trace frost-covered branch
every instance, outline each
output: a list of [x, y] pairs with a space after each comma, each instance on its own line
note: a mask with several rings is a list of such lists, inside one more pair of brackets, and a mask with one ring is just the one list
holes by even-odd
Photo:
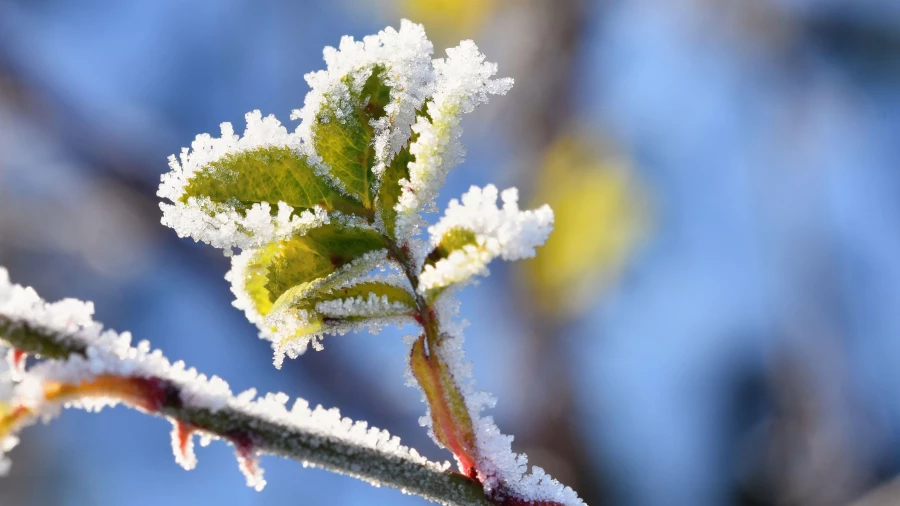
[[275, 365], [322, 345], [321, 338], [366, 328], [376, 333], [384, 324], [413, 324], [421, 328], [405, 341], [410, 345], [407, 383], [420, 388], [429, 413], [420, 419], [436, 443], [452, 451], [462, 476], [427, 461], [383, 432], [341, 418], [336, 410], [311, 409], [302, 401], [289, 411], [283, 393], [256, 399], [254, 390], [234, 397], [223, 380], [207, 378], [168, 360], [144, 343], [132, 348], [129, 336], [102, 330], [91, 318], [93, 308], [75, 300], [46, 305], [26, 289], [15, 289], [5, 312], [0, 306], [0, 330], [17, 349], [10, 361], [21, 366], [23, 350], [55, 358], [21, 373], [0, 424], [7, 432], [38, 417], [54, 415], [61, 404], [95, 408], [118, 402], [173, 420], [176, 459], [188, 468], [194, 464], [191, 435], [196, 432], [233, 443], [251, 486], [263, 484], [254, 459], [261, 452], [285, 456], [448, 503], [571, 506], [583, 504], [575, 492], [534, 467], [529, 471], [526, 456], [512, 452], [511, 441], [483, 411], [496, 403], [492, 396], [477, 390], [463, 348], [464, 338], [454, 291], [486, 271], [493, 259], [515, 260], [533, 256], [552, 230], [553, 214], [547, 205], [531, 211], [520, 211], [516, 189], [474, 188], [449, 205], [444, 217], [429, 229], [430, 241], [422, 238], [426, 213], [438, 210], [435, 200], [449, 170], [463, 159], [461, 118], [494, 95], [507, 94], [514, 81], [495, 77], [498, 65], [488, 62], [472, 41], [464, 41], [435, 60], [423, 27], [404, 20], [398, 31], [390, 27], [360, 41], [344, 36], [338, 48], [325, 48], [326, 69], [305, 75], [311, 90], [292, 118], [302, 121], [292, 133], [274, 117], [251, 111], [241, 137], [225, 122], [218, 139], [203, 133], [171, 163], [160, 184], [162, 222], [183, 236], [218, 247], [234, 258], [227, 274], [238, 307], [275, 348]]
[[291, 116], [302, 121], [292, 134], [273, 117], [249, 112], [243, 136], [237, 137], [231, 124], [223, 124], [221, 138], [199, 135], [189, 149], [170, 161], [171, 172], [163, 176], [158, 195], [172, 203], [162, 203], [163, 222], [178, 233], [223, 249], [228, 256], [240, 248], [226, 277], [236, 297], [235, 303], [259, 329], [259, 336], [273, 342], [277, 368], [286, 356], [294, 359], [311, 347], [320, 350], [322, 337], [367, 328], [376, 333], [385, 323], [418, 324], [422, 330], [408, 338], [410, 362], [406, 382], [421, 389], [429, 413], [420, 419], [436, 443], [453, 452], [461, 473], [479, 481], [493, 502], [548, 506], [583, 504], [575, 493], [535, 467], [529, 473], [526, 456], [512, 452], [510, 441], [483, 411], [495, 403], [491, 396], [476, 389], [465, 353], [454, 291], [486, 271], [493, 259], [515, 260], [532, 256], [552, 230], [553, 214], [547, 205], [532, 211], [519, 211], [516, 189], [500, 192], [492, 185], [471, 190], [448, 208], [445, 217], [429, 229], [430, 241], [420, 237], [448, 171], [465, 157], [461, 136], [461, 119], [493, 95], [504, 95], [512, 88], [512, 79], [495, 77], [497, 65], [488, 61], [471, 40], [446, 50], [446, 57], [432, 59], [432, 45], [421, 26], [403, 20], [399, 30], [389, 28], [359, 41], [344, 36], [338, 48], [325, 48], [326, 69], [305, 76], [311, 88], [303, 107]]
[[151, 352], [147, 341], [130, 347], [130, 335], [105, 331], [91, 319], [92, 306], [71, 299], [48, 305], [32, 290], [9, 284], [4, 271], [0, 268], [0, 340], [20, 352], [39, 355], [44, 359], [28, 370], [18, 371], [18, 381], [12, 382], [10, 373], [0, 368], [0, 406], [0, 438], [6, 451], [15, 445], [17, 431], [41, 418], [54, 417], [63, 405], [95, 410], [119, 403], [171, 421], [175, 459], [188, 470], [196, 464], [193, 448], [193, 434], [200, 434], [202, 442], [218, 438], [233, 445], [249, 485], [260, 488], [265, 484], [257, 460], [260, 454], [281, 456], [357, 478], [379, 486], [390, 486], [438, 503], [460, 505], [491, 505], [478, 482], [447, 470], [448, 463], [441, 465], [427, 461], [388, 433], [342, 417], [336, 409], [309, 408], [307, 403], [299, 399], [290, 410], [285, 407], [288, 397], [283, 394], [270, 394], [257, 399], [253, 390], [234, 396], [223, 379], [205, 377], [179, 363], [171, 364], [157, 351]]

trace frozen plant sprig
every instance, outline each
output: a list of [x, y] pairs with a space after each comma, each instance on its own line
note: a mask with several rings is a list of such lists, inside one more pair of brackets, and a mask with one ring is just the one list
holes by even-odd
[[[173, 203], [163, 204], [164, 222], [180, 233], [225, 249], [227, 254], [240, 248], [227, 275], [238, 306], [259, 329], [261, 337], [272, 342], [278, 367], [285, 356], [295, 358], [310, 348], [321, 349], [323, 335], [339, 335], [367, 327], [376, 332], [386, 323], [417, 324], [422, 331], [411, 339], [408, 379], [421, 388], [429, 412], [423, 420], [435, 442], [454, 453], [460, 472], [482, 484], [488, 497], [496, 503], [541, 504], [582, 504], [576, 494], [535, 468], [528, 474], [526, 457], [512, 453], [511, 442], [482, 411], [494, 402], [489, 395], [476, 391], [464, 354], [454, 292], [477, 275], [485, 275], [492, 259], [516, 260], [533, 256], [552, 228], [553, 214], [547, 205], [532, 211], [520, 211], [516, 189], [500, 192], [493, 186], [475, 187], [449, 206], [444, 217], [429, 229], [430, 240], [421, 238], [426, 213], [436, 210], [435, 200], [449, 170], [464, 159], [460, 125], [462, 116], [511, 88], [512, 79], [494, 79], [497, 70], [470, 40], [448, 50], [445, 58], [431, 59], [432, 47], [420, 25], [404, 21], [399, 30], [389, 28], [360, 42], [344, 36], [338, 49], [325, 48], [326, 69], [306, 75], [311, 88], [304, 105], [291, 116], [302, 121], [291, 134], [273, 118], [250, 113], [244, 138], [231, 137], [231, 125], [224, 126], [222, 141], [202, 134], [163, 180], [159, 194]], [[378, 271], [389, 271], [393, 277], [373, 276]]]
[[36, 365], [12, 374], [13, 363], [0, 362], [0, 474], [6, 474], [11, 463], [6, 454], [17, 445], [19, 431], [42, 419], [46, 421], [58, 415], [64, 406], [95, 411], [118, 403], [172, 422], [172, 445], [177, 463], [187, 469], [195, 468], [194, 437], [199, 434], [202, 443], [217, 438], [234, 446], [239, 464], [248, 485], [260, 490], [265, 484], [257, 458], [263, 454], [281, 456], [381, 485], [389, 486], [445, 504], [491, 504], [478, 483], [446, 470], [450, 465], [430, 462], [386, 432], [342, 417], [337, 409], [310, 408], [307, 402], [298, 398], [290, 409], [286, 405], [289, 397], [280, 393], [258, 397], [253, 389], [234, 396], [225, 380], [200, 374], [180, 362], [172, 363], [145, 341], [132, 347], [130, 334], [105, 330], [92, 318], [93, 305], [72, 299], [47, 304], [34, 290], [10, 283], [6, 271], [0, 267], [0, 351], [30, 352], [42, 358]]
[[199, 135], [189, 150], [170, 160], [171, 172], [164, 176], [158, 194], [170, 202], [161, 204], [164, 222], [178, 233], [223, 249], [227, 255], [238, 249], [227, 277], [236, 298], [235, 303], [259, 329], [260, 337], [272, 342], [276, 367], [287, 357], [295, 358], [311, 347], [321, 350], [324, 335], [339, 335], [367, 327], [374, 331], [390, 323], [419, 325], [420, 331], [410, 339], [408, 380], [420, 388], [429, 410], [423, 421], [436, 443], [452, 451], [460, 472], [482, 485], [487, 498], [496, 503], [545, 505], [582, 504], [576, 493], [535, 468], [529, 474], [526, 457], [511, 452], [511, 437], [502, 435], [491, 418], [481, 413], [495, 401], [476, 389], [464, 354], [454, 292], [477, 275], [485, 275], [493, 259], [516, 260], [533, 256], [552, 230], [553, 214], [547, 205], [531, 211], [520, 211], [516, 189], [499, 192], [493, 185], [473, 189], [449, 205], [443, 218], [429, 228], [430, 239], [421, 238], [428, 212], [438, 211], [434, 201], [450, 169], [464, 159], [460, 119], [493, 96], [507, 94], [513, 80], [495, 77], [498, 65], [488, 62], [472, 41], [463, 41], [443, 58], [432, 59], [432, 45], [421, 26], [403, 20], [399, 30], [388, 28], [359, 42], [344, 36], [338, 48], [325, 48], [326, 69], [306, 75], [310, 90], [302, 107], [291, 115], [301, 122], [292, 133], [272, 116], [263, 118], [257, 110], [247, 115], [245, 135], [237, 137], [230, 124], [223, 124], [221, 138]]

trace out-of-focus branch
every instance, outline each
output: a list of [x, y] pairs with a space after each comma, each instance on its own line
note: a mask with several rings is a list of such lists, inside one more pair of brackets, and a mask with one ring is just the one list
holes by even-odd
[[[523, 177], [516, 177], [516, 184], [525, 195], [533, 195], [540, 163], [549, 147], [576, 124], [574, 101], [578, 52], [583, 42], [589, 10], [603, 7], [581, 0], [563, 0], [551, 2], [532, 2], [514, 3], [518, 14], [509, 18], [519, 20], [519, 24], [508, 29], [509, 33], [539, 41], [521, 40], [508, 46], [518, 48], [513, 60], [513, 75], [517, 76], [516, 102], [532, 105], [507, 111], [513, 118], [506, 122], [515, 126], [510, 138], [515, 142], [516, 159], [512, 164], [522, 168]], [[519, 378], [522, 390], [530, 392], [527, 427], [516, 440], [534, 456], [536, 449], [542, 456], [541, 466], [578, 490], [588, 504], [602, 504], [604, 495], [601, 475], [594, 457], [584, 443], [586, 437], [573, 421], [578, 410], [572, 370], [559, 345], [569, 331], [571, 322], [537, 310], [537, 294], [517, 286], [509, 290], [517, 295], [518, 315], [526, 321], [522, 328], [529, 329], [522, 337], [526, 363], [518, 369], [528, 371]]]
[[900, 477], [896, 477], [873, 489], [857, 500], [851, 503], [850, 506], [893, 506], [900, 503]]

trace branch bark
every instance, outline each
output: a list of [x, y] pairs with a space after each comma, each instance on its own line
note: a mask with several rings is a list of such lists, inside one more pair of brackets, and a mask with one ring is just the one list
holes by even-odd
[[[181, 386], [167, 379], [160, 379], [168, 391], [157, 411], [148, 413], [165, 417], [229, 441], [248, 440], [256, 450], [266, 454], [280, 456], [353, 477], [371, 483], [389, 486], [440, 504], [466, 506], [472, 505], [489, 506], [494, 504], [485, 495], [480, 483], [458, 473], [439, 470], [412, 462], [392, 454], [354, 445], [347, 442], [265, 420], [251, 413], [228, 407], [216, 411], [184, 405], [180, 397]], [[55, 332], [0, 315], [0, 338], [16, 349], [50, 359], [63, 360], [72, 355], [86, 356], [88, 346], [73, 336], [60, 336]]]

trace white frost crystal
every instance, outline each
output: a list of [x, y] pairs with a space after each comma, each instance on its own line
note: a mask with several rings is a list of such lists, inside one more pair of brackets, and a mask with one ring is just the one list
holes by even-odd
[[[87, 346], [86, 358], [76, 354], [62, 361], [43, 361], [28, 370], [21, 382], [13, 385], [5, 361], [0, 361], [0, 403], [28, 407], [35, 415], [32, 420], [54, 417], [63, 406], [46, 400], [43, 386], [50, 382], [76, 384], [108, 376], [120, 378], [142, 378], [168, 382], [176, 387], [182, 408], [203, 408], [215, 413], [226, 411], [282, 426], [286, 432], [294, 431], [319, 444], [330, 441], [361, 449], [375, 450], [386, 457], [395, 458], [439, 471], [446, 470], [450, 463], [431, 463], [385, 431], [342, 417], [337, 409], [311, 408], [305, 400], [297, 399], [291, 409], [286, 408], [289, 397], [281, 392], [258, 397], [254, 389], [235, 396], [226, 381], [214, 376], [210, 378], [180, 362], [170, 363], [159, 350], [152, 351], [149, 342], [143, 341], [132, 348], [130, 334], [103, 330], [102, 325], [92, 320], [93, 304], [70, 299], [55, 303], [44, 302], [33, 289], [11, 284], [5, 269], [0, 268], [0, 318], [55, 332], [67, 340]], [[231, 441], [235, 446], [249, 485], [260, 490], [265, 483], [256, 461], [261, 449], [247, 446], [241, 441]], [[96, 411], [125, 401], [119, 398], [92, 395], [84, 398], [64, 399], [65, 406]], [[180, 430], [177, 425], [172, 432], [174, 452], [178, 463], [189, 469], [194, 466], [193, 443], [189, 435], [183, 452]], [[3, 456], [17, 442], [11, 434], [0, 446], [0, 472], [9, 467]], [[359, 474], [348, 461], [344, 467], [347, 472]], [[217, 437], [204, 432], [204, 438]]]
[[[312, 327], [313, 320], [316, 315], [305, 309], [296, 309], [289, 305], [279, 310], [274, 310], [266, 315], [260, 313], [247, 285], [248, 279], [260, 275], [252, 261], [259, 251], [250, 249], [232, 257], [232, 268], [224, 277], [231, 283], [231, 289], [235, 296], [234, 306], [244, 312], [250, 322], [258, 326], [260, 338], [272, 341], [274, 350], [273, 364], [280, 369], [286, 356], [293, 359], [304, 353], [311, 346], [317, 350], [322, 350], [321, 338], [325, 335], [343, 335], [351, 331], [361, 330], [367, 326], [377, 332], [385, 323], [402, 323], [410, 319], [397, 311], [394, 304], [381, 305], [381, 299], [371, 301], [367, 300], [356, 304], [352, 301], [335, 301], [323, 305], [321, 315], [338, 318], [355, 317], [368, 317], [364, 320], [336, 321], [326, 326]], [[373, 280], [362, 276], [387, 261], [387, 253], [384, 249], [367, 253], [345, 265], [330, 275], [310, 283], [303, 295], [323, 295], [358, 282]]]
[[180, 237], [190, 237], [230, 252], [232, 248], [246, 248], [257, 247], [271, 241], [288, 237], [294, 233], [328, 223], [328, 217], [324, 210], [317, 207], [293, 216], [294, 208], [283, 202], [277, 203], [277, 213], [272, 213], [271, 205], [267, 202], [255, 203], [242, 215], [229, 205], [213, 202], [207, 197], [189, 197], [186, 203], [180, 201], [191, 178], [200, 170], [223, 157], [264, 147], [288, 147], [295, 150], [300, 150], [300, 139], [295, 135], [289, 133], [273, 115], [263, 117], [258, 110], [246, 114], [246, 128], [243, 136], [238, 137], [230, 123], [221, 123], [221, 137], [215, 139], [208, 134], [198, 134], [190, 149], [184, 148], [178, 160], [173, 154], [169, 159], [170, 172], [163, 175], [157, 195], [173, 202], [159, 204], [163, 212], [162, 224], [173, 228]]
[[[0, 361], [0, 417], [6, 412], [13, 408], [12, 404], [14, 400], [14, 390], [13, 373], [7, 361]], [[4, 437], [0, 433], [0, 477], [7, 474], [11, 465], [10, 461], [5, 454], [17, 445], [18, 439], [13, 435], [8, 435]], [[4, 353], [8, 350], [0, 344], [0, 353]], [[0, 278], [1, 278], [7, 273], [0, 268]], [[4, 280], [0, 279], [1, 286]]]
[[367, 318], [390, 318], [402, 316], [410, 311], [409, 307], [400, 302], [392, 301], [385, 295], [379, 297], [371, 292], [367, 298], [360, 296], [343, 299], [337, 299], [320, 302], [316, 305], [316, 311], [322, 315], [334, 318], [361, 317]]
[[479, 105], [486, 103], [490, 94], [505, 94], [514, 85], [511, 78], [491, 79], [497, 71], [497, 64], [484, 61], [485, 57], [471, 40], [465, 40], [458, 47], [447, 49], [447, 58], [434, 60], [435, 83], [434, 92], [426, 107], [432, 121], [420, 116], [412, 129], [420, 136], [410, 147], [410, 151], [415, 157], [415, 161], [409, 164], [410, 179], [401, 181], [402, 192], [397, 208], [398, 214], [397, 234], [402, 240], [415, 235], [422, 222], [420, 212], [434, 210], [434, 200], [450, 169], [464, 159], [465, 151], [460, 141], [462, 130], [460, 126], [461, 116], [471, 112]]
[[[472, 365], [466, 358], [463, 345], [464, 339], [463, 329], [467, 322], [459, 321], [459, 303], [456, 297], [448, 296], [437, 300], [436, 309], [444, 332], [441, 346], [437, 348], [442, 360], [448, 367], [462, 394], [474, 428], [478, 460], [476, 464], [478, 475], [489, 495], [502, 499], [504, 494], [532, 502], [552, 501], [568, 506], [576, 506], [584, 504], [575, 491], [549, 476], [539, 467], [535, 466], [528, 473], [527, 456], [514, 453], [510, 447], [514, 437], [502, 434], [491, 416], [482, 416], [484, 410], [495, 406], [496, 400], [491, 394], [477, 390], [473, 377]], [[423, 417], [420, 421], [430, 428], [431, 417]], [[407, 376], [411, 378], [411, 372], [407, 371]]]
[[451, 200], [443, 218], [429, 229], [432, 245], [436, 247], [447, 232], [455, 230], [466, 230], [475, 234], [476, 242], [452, 251], [449, 256], [438, 261], [433, 265], [426, 265], [420, 277], [420, 290], [424, 291], [463, 282], [474, 276], [487, 274], [487, 264], [496, 257], [506, 260], [516, 260], [535, 256], [535, 248], [545, 243], [552, 229], [554, 214], [547, 204], [535, 210], [520, 211], [518, 205], [518, 192], [514, 187], [501, 192], [502, 207], [497, 206], [498, 189], [490, 184], [482, 189], [474, 186], [462, 196], [462, 203], [455, 199]]
[[[486, 272], [493, 259], [515, 260], [531, 257], [552, 231], [554, 215], [548, 206], [526, 211], [519, 210], [517, 189], [500, 192], [492, 185], [471, 188], [460, 200], [451, 200], [444, 216], [429, 229], [430, 245], [418, 236], [425, 223], [423, 213], [436, 211], [435, 200], [449, 170], [463, 160], [461, 118], [494, 95], [503, 95], [513, 87], [512, 78], [494, 79], [498, 65], [489, 62], [470, 39], [446, 51], [446, 58], [432, 59], [433, 48], [420, 25], [403, 20], [398, 31], [390, 27], [360, 41], [344, 36], [337, 48], [324, 48], [325, 69], [305, 75], [310, 88], [302, 109], [293, 111], [292, 118], [302, 122], [291, 134], [272, 116], [263, 118], [257, 110], [247, 115], [247, 128], [242, 138], [235, 135], [230, 124], [222, 124], [222, 138], [200, 135], [178, 160], [170, 158], [171, 172], [164, 177], [158, 194], [174, 203], [162, 205], [164, 223], [183, 235], [226, 249], [241, 248], [227, 276], [236, 298], [234, 302], [260, 330], [260, 336], [273, 342], [276, 366], [312, 347], [320, 350], [323, 334], [341, 334], [367, 326], [377, 332], [383, 324], [426, 320], [424, 311], [436, 311], [441, 345], [428, 348], [447, 368], [458, 385], [474, 427], [476, 472], [491, 499], [583, 505], [575, 492], [534, 467], [529, 474], [526, 457], [511, 452], [512, 437], [501, 434], [492, 418], [481, 413], [496, 403], [492, 396], [475, 389], [470, 363], [464, 357], [462, 328], [453, 289]], [[344, 441], [433, 467], [386, 433], [342, 418], [337, 410], [311, 409], [302, 399], [287, 411], [285, 394], [270, 394], [258, 400], [254, 390], [234, 397], [222, 379], [208, 379], [149, 350], [149, 344], [131, 348], [127, 334], [104, 333], [91, 319], [92, 307], [71, 302], [67, 310], [78, 323], [76, 335], [89, 344], [88, 357], [35, 366], [16, 390], [26, 400], [29, 382], [61, 379], [74, 381], [107, 373], [163, 378], [179, 384], [185, 404], [216, 410], [228, 409], [334, 440]], [[196, 172], [227, 155], [264, 146], [287, 147], [306, 156], [318, 176], [346, 197], [375, 202], [372, 216], [349, 217], [317, 208], [298, 214], [285, 202], [255, 204], [242, 215], [232, 207], [201, 198], [181, 202], [187, 183]], [[296, 286], [266, 301], [271, 262], [277, 262], [284, 250], [262, 249], [274, 241], [305, 233], [314, 227], [336, 222], [349, 227], [374, 229], [395, 243], [362, 255], [327, 275]], [[364, 85], [377, 69], [390, 91], [383, 118], [371, 120], [374, 180], [367, 196], [347, 195], [347, 174], [338, 173], [316, 151], [318, 124], [329, 120], [345, 124], [356, 119]], [[402, 281], [411, 298], [398, 301], [380, 293], [399, 293], [383, 286], [381, 292], [361, 295], [364, 290], [338, 292], [361, 282], [375, 281], [371, 270], [388, 265], [388, 252], [409, 279]], [[394, 194], [375, 191], [392, 159], [409, 142], [410, 163]], [[259, 488], [265, 483], [257, 463], [258, 449], [232, 439], [249, 485]], [[178, 462], [190, 469], [195, 463], [190, 428], [175, 423], [172, 442]], [[392, 216], [381, 208], [381, 199], [396, 199], [395, 231], [383, 229]], [[426, 263], [428, 251], [439, 246], [437, 258]], [[102, 407], [103, 400], [93, 399], [83, 407]], [[31, 316], [43, 317], [42, 300]], [[3, 316], [3, 289], [0, 285], [0, 312]], [[406, 377], [416, 383], [410, 370]], [[420, 294], [410, 292], [416, 284]]]
[[[339, 118], [354, 114], [353, 105], [349, 99], [351, 92], [358, 93], [376, 65], [385, 67], [385, 83], [391, 88], [389, 104], [385, 108], [385, 116], [373, 124], [375, 135], [373, 142], [375, 153], [374, 174], [380, 175], [389, 161], [406, 143], [410, 135], [410, 128], [415, 120], [415, 112], [430, 94], [433, 86], [434, 72], [431, 62], [433, 45], [426, 37], [423, 26], [403, 19], [399, 31], [389, 27], [374, 35], [364, 37], [362, 41], [356, 41], [350, 36], [343, 37], [338, 48], [326, 47], [323, 52], [327, 69], [307, 74], [305, 78], [311, 89], [306, 96], [303, 108], [292, 112], [292, 119], [302, 119], [296, 133], [303, 139], [304, 150], [322, 174], [329, 175], [330, 169], [313, 149], [317, 117], [326, 101], [326, 97], [332, 97], [331, 103], [345, 107], [336, 111]], [[341, 184], [335, 179], [331, 179], [337, 185]]]

